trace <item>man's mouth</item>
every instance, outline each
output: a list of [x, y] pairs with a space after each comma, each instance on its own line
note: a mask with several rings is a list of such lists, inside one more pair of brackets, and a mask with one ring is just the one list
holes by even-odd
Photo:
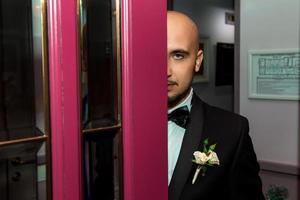
[[173, 81], [168, 81], [168, 86], [177, 85], [177, 82]]
[[170, 91], [173, 87], [177, 85], [177, 83], [173, 81], [168, 81], [168, 91]]

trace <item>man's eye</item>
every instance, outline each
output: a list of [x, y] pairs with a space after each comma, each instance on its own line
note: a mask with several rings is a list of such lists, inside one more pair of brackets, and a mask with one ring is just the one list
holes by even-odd
[[184, 58], [184, 55], [180, 54], [181, 53], [177, 53], [173, 55], [173, 58], [176, 60], [180, 60]]

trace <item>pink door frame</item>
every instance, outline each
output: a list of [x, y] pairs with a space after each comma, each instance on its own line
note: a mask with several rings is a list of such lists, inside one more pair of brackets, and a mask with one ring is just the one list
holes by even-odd
[[[166, 1], [154, 0], [121, 0], [122, 10], [122, 86], [123, 93], [122, 98], [122, 113], [124, 165], [124, 200], [167, 200], [168, 196], [167, 175], [167, 124], [166, 114], [167, 110], [166, 57]], [[54, 200], [83, 200], [81, 162], [80, 111], [79, 68], [78, 56], [77, 5], [76, 0], [48, 0], [48, 32], [50, 89], [52, 161], [52, 187]]]
[[81, 150], [80, 123], [80, 103], [79, 80], [78, 44], [77, 35], [77, 5], [76, 0], [48, 0], [48, 38], [49, 56], [50, 106], [52, 158], [52, 192], [53, 200], [78, 200], [82, 199]]
[[166, 25], [166, 1], [156, 0], [122, 0], [122, 43], [123, 95], [122, 100], [123, 106], [123, 133], [124, 155], [124, 194], [125, 200], [167, 200], [168, 185], [167, 178], [167, 92], [167, 85], [166, 81], [167, 75]]

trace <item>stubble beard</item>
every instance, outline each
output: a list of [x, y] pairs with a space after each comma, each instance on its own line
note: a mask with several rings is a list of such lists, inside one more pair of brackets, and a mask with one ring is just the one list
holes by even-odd
[[172, 96], [168, 96], [168, 107], [169, 109], [174, 107], [180, 103], [186, 98], [189, 93], [191, 88], [189, 87], [188, 89], [181, 94], [176, 95]]

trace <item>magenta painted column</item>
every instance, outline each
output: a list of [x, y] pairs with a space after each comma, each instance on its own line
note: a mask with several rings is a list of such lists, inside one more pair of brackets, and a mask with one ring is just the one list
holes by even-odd
[[77, 27], [76, 4], [76, 0], [48, 0], [48, 19], [49, 51], [50, 101], [51, 123], [52, 167], [52, 178], [53, 200], [82, 200], [81, 173], [81, 152], [80, 129], [80, 105], [79, 101], [80, 95], [79, 89], [78, 62]]
[[166, 39], [167, 35], [166, 30], [166, 1], [156, 0], [122, 0], [122, 39], [123, 95], [122, 99], [123, 105], [123, 133], [124, 155], [124, 194], [125, 200], [167, 200], [168, 185], [167, 176], [167, 71], [167, 48]]

